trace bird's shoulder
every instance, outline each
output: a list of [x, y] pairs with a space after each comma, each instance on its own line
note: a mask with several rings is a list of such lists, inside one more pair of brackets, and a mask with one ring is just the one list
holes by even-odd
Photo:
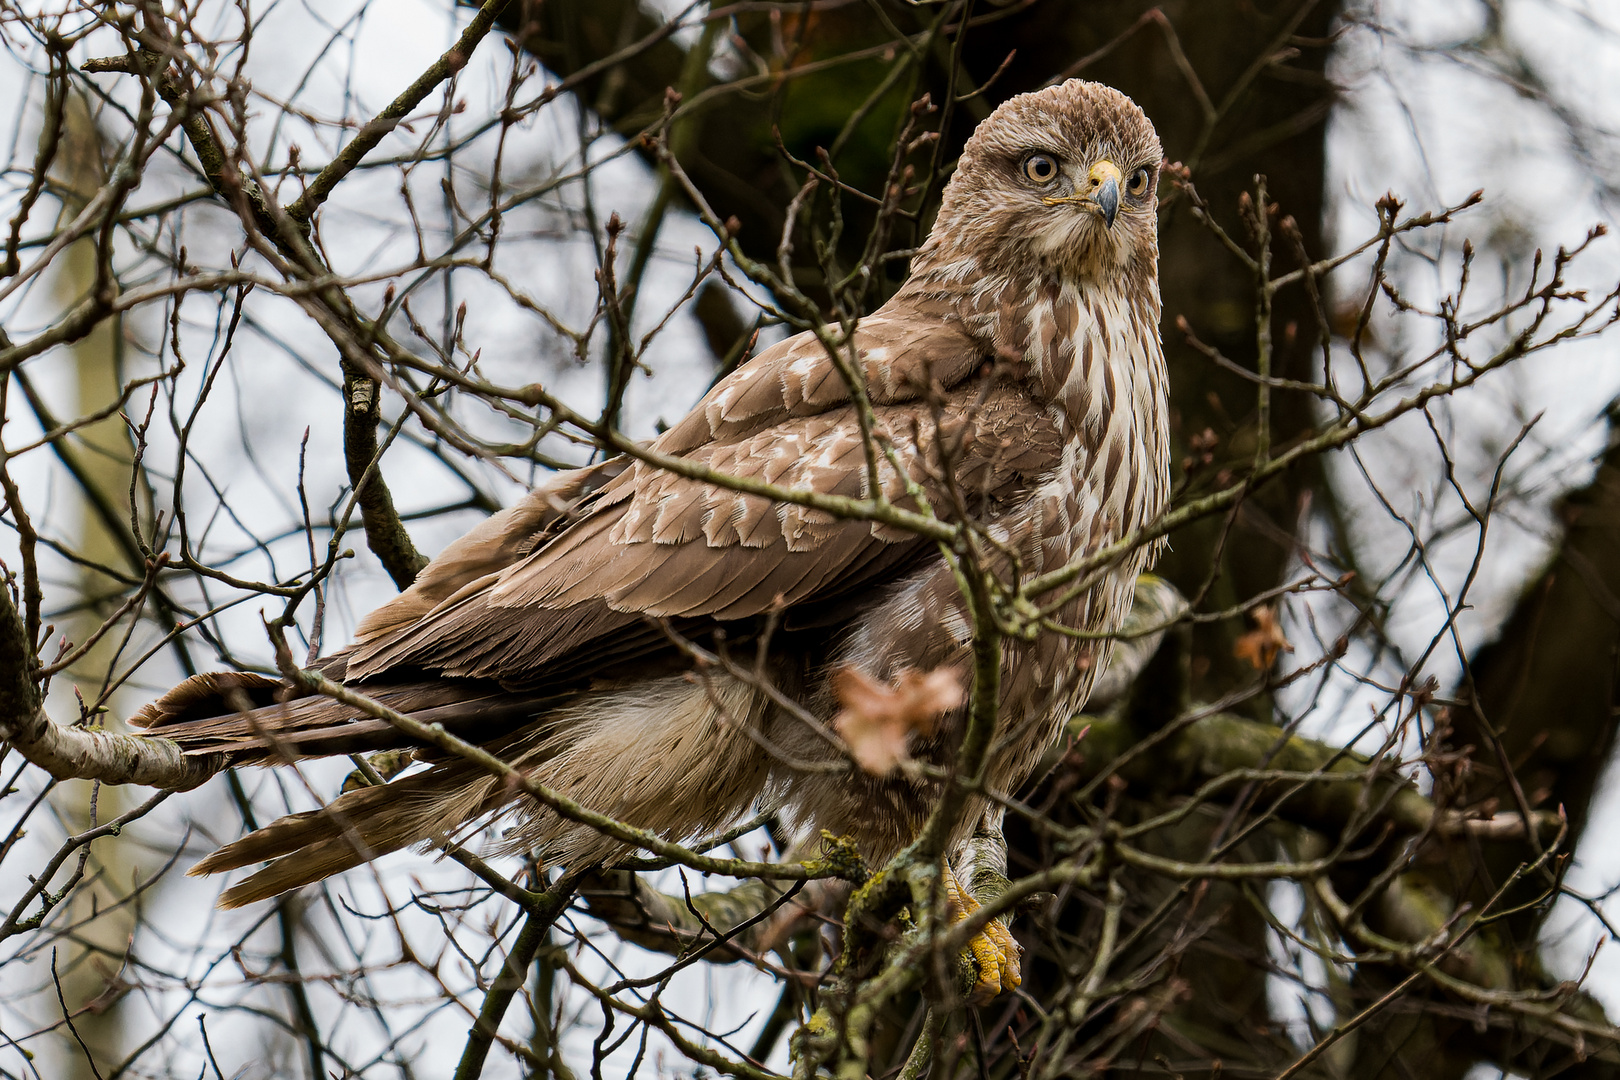
[[815, 415], [850, 403], [850, 385], [835, 359], [856, 358], [871, 402], [879, 405], [919, 400], [933, 388], [950, 389], [969, 377], [989, 356], [985, 342], [966, 325], [953, 301], [901, 294], [877, 311], [857, 321], [846, 342], [836, 327], [799, 333], [764, 350], [717, 383], [691, 411], [659, 439], [655, 446], [668, 453], [684, 454], [706, 443], [736, 441], [791, 419]]

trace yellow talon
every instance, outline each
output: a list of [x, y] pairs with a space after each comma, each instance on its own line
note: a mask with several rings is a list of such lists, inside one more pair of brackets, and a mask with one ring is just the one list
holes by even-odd
[[[999, 919], [992, 919], [968, 942], [968, 950], [977, 973], [976, 980], [968, 996], [969, 1004], [980, 1005], [987, 1003], [1001, 993], [1016, 989], [1021, 983], [1020, 959], [1022, 948]], [[981, 906], [969, 891], [961, 887], [948, 863], [944, 867], [944, 887], [952, 921], [957, 923], [968, 917]]]

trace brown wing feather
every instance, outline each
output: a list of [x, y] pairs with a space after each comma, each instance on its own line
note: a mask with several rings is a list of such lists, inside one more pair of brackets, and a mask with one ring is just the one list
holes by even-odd
[[[684, 632], [794, 606], [817, 609], [794, 621], [817, 625], [932, 548], [909, 533], [740, 493], [622, 460], [563, 474], [451, 545], [405, 593], [364, 620], [356, 646], [336, 659], [344, 675], [404, 712], [444, 711], [447, 722], [476, 716], [459, 702], [488, 709], [495, 729], [507, 727], [510, 700], [551, 700], [606, 668], [671, 648], [644, 616], [673, 618]], [[771, 350], [715, 388], [700, 408], [654, 444], [729, 473], [832, 494], [864, 496], [868, 478], [864, 446], [841, 380], [814, 337], [802, 336]], [[878, 416], [911, 478], [934, 490], [939, 464], [932, 408], [918, 398], [928, 384], [958, 386], [980, 363], [955, 324], [879, 319], [864, 322], [856, 337], [866, 359]], [[956, 471], [965, 488], [992, 500], [1007, 498], [1059, 463], [1059, 435], [1021, 388], [1006, 384], [952, 396], [943, 425], [963, 442]], [[339, 752], [394, 742], [387, 727], [325, 701], [292, 702], [246, 715], [206, 717], [207, 688], [198, 688], [169, 721], [197, 717], [199, 724], [166, 730], [195, 748], [261, 750], [277, 739], [304, 752]], [[879, 473], [890, 499], [903, 499], [903, 481], [885, 461]], [[175, 708], [184, 686], [160, 702], [157, 714]], [[710, 438], [698, 440], [690, 425], [701, 421]]]
[[[757, 616], [776, 608], [815, 603], [884, 580], [895, 559], [879, 557], [882, 549], [897, 545], [901, 559], [928, 544], [911, 534], [796, 506], [737, 496], [735, 492], [638, 464], [610, 483], [591, 515], [471, 593], [389, 640], [362, 646], [351, 659], [351, 674], [372, 679], [392, 668], [415, 668], [533, 688], [538, 674], [580, 652], [594, 656], [594, 644], [643, 617], [732, 620]], [[971, 499], [1004, 502], [1058, 464], [1061, 442], [1053, 426], [1016, 386], [992, 388], [981, 401], [948, 406], [943, 412], [944, 428], [963, 443], [955, 472]], [[769, 463], [780, 485], [856, 495], [865, 489], [866, 461], [852, 411], [846, 407], [825, 415], [791, 420], [734, 443], [704, 445], [687, 456], [741, 476], [762, 475]], [[927, 475], [938, 468], [932, 417], [922, 404], [877, 409], [900, 459], [943, 508], [945, 493]], [[885, 462], [880, 470], [891, 499], [904, 495], [898, 475]]]
[[[189, 755], [225, 751], [244, 751], [240, 764], [287, 755], [314, 755], [365, 752], [399, 745], [399, 735], [388, 721], [356, 716], [348, 706], [325, 697], [309, 696], [290, 701], [192, 719], [172, 719], [152, 726], [154, 733], [181, 743]], [[424, 724], [441, 724], [454, 734], [474, 734], [482, 741], [519, 725], [560, 702], [559, 694], [514, 694], [493, 683], [477, 684], [440, 679], [434, 681], [372, 687], [373, 698], [393, 710], [412, 715]], [[262, 754], [245, 753], [262, 749]]]
[[138, 728], [167, 728], [193, 721], [207, 720], [219, 716], [221, 701], [234, 710], [234, 703], [244, 699], [250, 707], [273, 704], [284, 685], [278, 680], [251, 672], [203, 673], [189, 678], [156, 701], [142, 708], [128, 720], [130, 726]]
[[[670, 454], [684, 454], [713, 441], [733, 441], [791, 419], [824, 412], [850, 401], [848, 388], [827, 356], [825, 345], [811, 333], [803, 333], [770, 347], [716, 385], [685, 418], [658, 439], [660, 447]], [[918, 298], [901, 317], [877, 313], [860, 321], [853, 336], [872, 402], [880, 405], [919, 400], [933, 383], [950, 388], [967, 378], [986, 357], [981, 343], [966, 329], [953, 305]]]
[[[467, 676], [511, 677], [521, 664], [528, 680], [536, 668], [561, 659], [599, 637], [624, 630], [630, 610], [662, 615], [716, 615], [735, 619], [766, 610], [779, 599], [795, 602], [795, 584], [827, 581], [827, 570], [861, 562], [853, 549], [874, 539], [825, 515], [688, 481], [651, 468], [619, 464], [616, 475], [553, 481], [554, 492], [527, 501], [453, 546], [458, 561], [493, 574], [478, 580], [466, 569], [453, 578], [458, 594], [434, 577], [368, 618], [356, 649], [346, 657], [351, 678], [371, 678], [402, 664]], [[691, 413], [654, 444], [661, 452], [691, 456], [724, 471], [839, 494], [860, 494], [864, 459], [847, 407], [834, 416], [819, 415], [848, 402], [848, 390], [815, 335], [803, 334], [767, 350], [717, 385]], [[930, 385], [955, 386], [983, 361], [978, 348], [959, 321], [942, 310], [923, 318], [870, 317], [855, 331], [874, 402], [916, 401]], [[720, 590], [724, 604], [706, 606], [690, 590], [680, 590], [682, 602], [667, 609], [640, 605], [627, 597], [647, 579], [669, 573], [668, 551], [701, 538], [710, 547], [756, 549], [770, 568], [759, 581], [732, 556], [728, 561], [746, 587]], [[494, 567], [556, 502], [592, 498], [588, 514], [536, 545], [533, 556]], [[543, 632], [488, 615], [510, 607], [533, 609]], [[805, 455], [842, 430], [838, 456], [808, 468]], [[825, 563], [774, 567], [789, 551], [823, 550]], [[477, 661], [481, 636], [495, 649], [518, 648], [506, 660]], [[602, 542], [610, 530], [653, 542], [643, 547]], [[785, 587], [761, 593], [760, 582], [779, 578]], [[565, 618], [551, 614], [578, 607]]]

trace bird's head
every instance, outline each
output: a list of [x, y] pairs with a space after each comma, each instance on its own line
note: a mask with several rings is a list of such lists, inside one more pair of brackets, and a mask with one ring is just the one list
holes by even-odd
[[1162, 155], [1158, 137], [1144, 113], [1123, 93], [1095, 82], [1073, 80], [1007, 100], [982, 122], [968, 142], [944, 194], [928, 252], [936, 266], [969, 255], [980, 261], [979, 272], [1007, 271], [1030, 265], [1076, 278], [1107, 278], [1134, 269], [1152, 274], [1157, 261], [1156, 192]]

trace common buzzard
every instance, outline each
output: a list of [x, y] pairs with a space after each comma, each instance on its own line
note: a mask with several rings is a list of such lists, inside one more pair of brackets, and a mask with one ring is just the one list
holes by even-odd
[[[365, 619], [354, 645], [322, 663], [325, 673], [391, 707], [471, 739], [581, 804], [672, 838], [699, 836], [768, 801], [805, 828], [851, 837], [868, 860], [884, 860], [918, 835], [963, 731], [960, 707], [912, 745], [912, 756], [941, 767], [873, 775], [853, 767], [827, 724], [838, 711], [837, 674], [851, 669], [878, 685], [947, 667], [970, 670], [970, 624], [958, 585], [936, 542], [895, 527], [727, 489], [623, 457], [562, 474], [449, 546], [403, 594]], [[1106, 86], [1074, 80], [1006, 101], [976, 129], [944, 191], [938, 218], [899, 292], [856, 327], [844, 354], [858, 356], [878, 440], [874, 475], [894, 505], [920, 508], [913, 482], [939, 517], [973, 517], [991, 568], [1005, 579], [1051, 571], [1152, 521], [1167, 500], [1166, 378], [1158, 330], [1156, 193], [1162, 151], [1152, 126], [1130, 99]], [[424, 765], [383, 785], [346, 792], [324, 810], [286, 817], [210, 855], [196, 869], [207, 873], [271, 861], [223, 896], [233, 907], [303, 885], [398, 848], [449, 836], [502, 810], [515, 811], [507, 842], [556, 863], [600, 862], [624, 851], [620, 842], [549, 812], [467, 762], [422, 754]], [[651, 448], [735, 476], [858, 499], [871, 494], [868, 454], [851, 390], [821, 338], [806, 332], [767, 349], [725, 378]], [[990, 790], [1013, 792], [1088, 692], [1109, 648], [1095, 633], [1119, 626], [1153, 545], [1143, 545], [1062, 606], [1052, 621], [1090, 634], [1049, 631], [1003, 644], [1000, 715], [987, 771]], [[225, 751], [236, 764], [398, 747], [396, 729], [323, 696], [278, 700], [278, 682], [252, 675], [194, 677], [147, 709], [137, 723], [195, 753]], [[685, 643], [727, 651], [738, 664], [695, 671]], [[978, 799], [955, 837], [958, 852], [986, 815]]]

